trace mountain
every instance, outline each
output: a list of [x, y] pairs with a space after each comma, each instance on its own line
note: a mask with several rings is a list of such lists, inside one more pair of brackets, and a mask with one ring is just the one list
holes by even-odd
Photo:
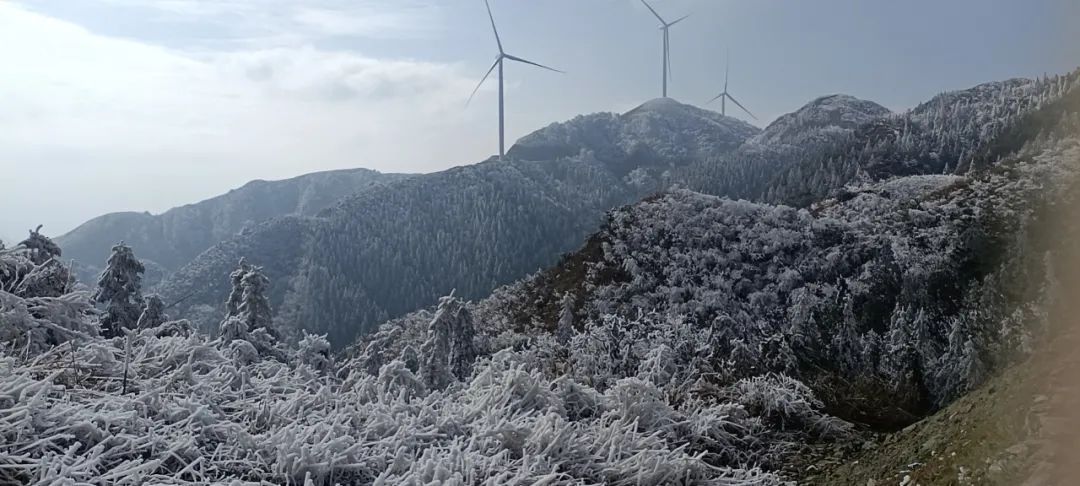
[[266, 220], [285, 215], [312, 215], [346, 196], [408, 177], [400, 174], [385, 174], [365, 169], [353, 169], [314, 173], [279, 181], [253, 181], [222, 195], [197, 203], [171, 209], [159, 215], [134, 212], [111, 213], [90, 220], [55, 240], [64, 250], [64, 257], [76, 260], [81, 279], [91, 282], [95, 280], [113, 245], [121, 241], [138, 249], [140, 259], [153, 264], [164, 275], [176, 270], [210, 247]]
[[783, 116], [738, 150], [712, 160], [688, 165], [676, 171], [672, 178], [697, 192], [805, 207], [832, 196], [856, 179], [879, 180], [898, 176], [924, 174], [964, 174], [975, 168], [985, 168], [989, 161], [987, 152], [1005, 130], [1042, 105], [1063, 95], [1068, 82], [1064, 76], [1034, 80], [1020, 79], [982, 84], [971, 88], [942, 94], [903, 114], [891, 114], [875, 104], [844, 96], [834, 96], [817, 99], [791, 115]]
[[294, 217], [265, 223], [216, 245], [168, 278], [159, 289], [170, 300], [185, 300], [176, 310], [207, 326], [215, 324], [228, 291], [226, 277], [241, 257], [264, 268], [272, 283], [272, 301], [283, 325], [299, 325], [311, 332], [328, 333], [332, 342], [341, 347], [385, 320], [428, 305], [452, 290], [464, 298], [480, 298], [495, 288], [554, 263], [561, 254], [573, 250], [600, 225], [605, 211], [637, 200], [661, 187], [662, 172], [703, 158], [719, 156], [741, 145], [760, 130], [742, 122], [669, 100], [654, 100], [624, 114], [592, 114], [547, 127], [525, 137], [511, 148], [505, 161], [492, 160], [387, 184], [350, 197], [312, 217]]
[[770, 124], [758, 135], [748, 142], [748, 146], [770, 147], [775, 150], [784, 146], [806, 145], [809, 139], [816, 138], [828, 139], [832, 136], [848, 133], [872, 121], [892, 114], [888, 109], [876, 103], [846, 95], [837, 94], [821, 97], [812, 101], [795, 112], [783, 115]]
[[[661, 193], [610, 212], [604, 225], [582, 247], [551, 268], [500, 289], [467, 307], [480, 328], [482, 356], [514, 351], [551, 376], [564, 376], [602, 392], [634, 379], [656, 383], [659, 395], [678, 401], [723, 397], [740, 382], [778, 375], [806, 384], [828, 414], [873, 431], [896, 431], [930, 414], [975, 388], [998, 371], [1028, 354], [1048, 325], [1046, 310], [1060, 299], [1061, 271], [1049, 264], [1055, 255], [1075, 248], [1077, 225], [1060, 214], [1080, 199], [1080, 72], [1043, 83], [1052, 94], [1031, 90], [1023, 113], [983, 106], [1006, 116], [977, 160], [965, 174], [915, 174], [856, 181], [808, 208], [727, 199], [682, 189]], [[348, 351], [364, 367], [396, 360], [430, 336], [431, 311], [421, 311], [389, 322]], [[1000, 93], [988, 97], [1010, 104]], [[967, 122], [951, 125], [964, 131]]]
[[699, 161], [734, 150], [746, 140], [759, 133], [759, 129], [740, 120], [665, 98], [660, 98], [649, 101], [622, 115], [604, 113], [580, 116], [568, 122], [553, 124], [520, 139], [509, 151], [510, 157], [522, 160], [547, 160], [578, 155], [582, 151], [587, 151], [616, 174], [626, 173], [637, 168], [670, 165], [681, 165], [694, 161]]

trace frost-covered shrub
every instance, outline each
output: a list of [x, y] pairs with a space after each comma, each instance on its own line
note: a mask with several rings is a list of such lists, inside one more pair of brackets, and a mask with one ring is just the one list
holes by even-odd
[[165, 304], [158, 295], [150, 295], [145, 297], [143, 308], [136, 325], [136, 329], [145, 329], [158, 327], [169, 320], [165, 312]]
[[170, 336], [187, 337], [195, 333], [195, 328], [189, 321], [181, 319], [182, 320], [170, 321], [166, 322], [155, 328], [151, 328], [157, 338]]
[[330, 354], [330, 345], [325, 335], [317, 335], [304, 332], [304, 336], [298, 344], [298, 352], [301, 362], [320, 372], [328, 372], [332, 367], [332, 362]]
[[39, 297], [23, 299], [13, 294], [0, 291], [0, 345], [7, 344], [31, 355], [39, 354], [71, 340], [83, 342], [96, 338], [99, 334], [99, 326], [93, 318], [95, 311], [86, 293], [72, 293], [57, 297]]
[[775, 423], [783, 429], [792, 428], [800, 428], [820, 436], [834, 436], [846, 434], [852, 430], [851, 424], [827, 415], [820, 411], [824, 406], [814, 395], [813, 391], [801, 382], [786, 376], [771, 373], [762, 376], [740, 380], [727, 390], [727, 395], [745, 408], [752, 414], [761, 416]]
[[31, 271], [23, 276], [15, 289], [13, 293], [23, 297], [58, 297], [68, 292], [72, 284], [69, 268], [57, 260], [51, 259], [33, 267]]

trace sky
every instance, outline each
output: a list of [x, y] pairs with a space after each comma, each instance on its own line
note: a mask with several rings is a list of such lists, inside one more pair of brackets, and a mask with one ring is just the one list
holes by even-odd
[[[41, 223], [45, 234], [58, 235], [95, 216], [114, 211], [161, 211], [221, 194], [252, 179], [280, 179], [320, 170], [363, 167], [389, 172], [429, 172], [482, 161], [497, 151], [496, 83], [488, 81], [468, 107], [465, 101], [498, 53], [482, 0], [0, 0], [0, 238], [10, 243]], [[1066, 72], [1080, 66], [1080, 25], [1080, 7], [1075, 0], [907, 0], [654, 0], [653, 6], [668, 19], [691, 15], [672, 29], [672, 98], [701, 106], [721, 89], [725, 61], [731, 62], [731, 93], [757, 115], [759, 127], [821, 95], [845, 92], [902, 111], [939, 93], [994, 80]], [[660, 94], [660, 33], [657, 21], [637, 0], [492, 0], [506, 52], [566, 71], [562, 75], [519, 64], [507, 64], [507, 142], [551, 123], [598, 111], [625, 111]]]

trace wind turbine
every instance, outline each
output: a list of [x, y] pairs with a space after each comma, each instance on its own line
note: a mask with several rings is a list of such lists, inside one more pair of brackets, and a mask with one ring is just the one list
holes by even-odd
[[755, 120], [757, 120], [757, 118], [733, 97], [732, 97], [728, 91], [729, 70], [730, 64], [728, 60], [725, 69], [725, 74], [724, 87], [722, 92], [707, 103], [710, 103], [720, 98], [722, 102], [721, 109], [721, 114], [726, 116], [726, 101], [730, 99], [734, 103], [751, 117]]
[[505, 155], [505, 128], [504, 77], [504, 61], [509, 60], [531, 65], [552, 71], [562, 73], [562, 71], [506, 53], [503, 48], [490, 7], [488, 0], [484, 0], [497, 44], [499, 52], [494, 63], [481, 80], [470, 96], [467, 105], [473, 98], [479, 89], [495, 69], [498, 68], [499, 88], [499, 151], [500, 161]]
[[668, 98], [668, 81], [670, 69], [670, 53], [669, 28], [687, 18], [689, 15], [684, 16], [670, 23], [666, 22], [645, 0], [640, 0], [661, 23], [660, 29], [663, 33], [662, 69], [663, 75], [662, 94], [664, 98]]

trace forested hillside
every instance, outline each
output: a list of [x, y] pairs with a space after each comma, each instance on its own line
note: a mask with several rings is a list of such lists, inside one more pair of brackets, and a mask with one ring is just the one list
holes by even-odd
[[715, 195], [803, 207], [838, 194], [848, 183], [917, 174], [963, 174], [987, 166], [987, 147], [1009, 126], [1062, 93], [1069, 80], [1059, 77], [991, 83], [939, 96], [899, 116], [874, 103], [845, 96], [820, 97], [794, 113], [780, 118], [762, 132], [742, 122], [670, 100], [653, 100], [625, 114], [595, 114], [552, 125], [523, 138], [511, 148], [508, 158], [426, 175], [356, 195], [314, 217], [272, 222], [218, 245], [170, 277], [160, 289], [169, 301], [183, 301], [176, 311], [206, 326], [224, 298], [225, 287], [213, 283], [243, 256], [264, 267], [273, 278], [272, 301], [284, 326], [302, 321], [308, 330], [328, 333], [334, 346], [341, 346], [385, 320], [433, 303], [438, 297], [455, 289], [462, 298], [473, 299], [538, 269], [553, 264], [561, 254], [575, 249], [600, 225], [604, 212], [675, 184]]
[[65, 257], [75, 261], [81, 279], [90, 280], [95, 279], [111, 247], [121, 241], [140, 249], [140, 258], [159, 269], [157, 280], [176, 270], [212, 246], [269, 219], [289, 215], [313, 215], [349, 195], [405, 178], [405, 175], [380, 173], [363, 168], [315, 173], [280, 181], [254, 181], [222, 195], [197, 203], [175, 208], [158, 215], [133, 212], [113, 213], [94, 218], [55, 240], [65, 250]]
[[[954, 401], [1014, 361], [1030, 355], [1050, 327], [1048, 309], [1063, 298], [1055, 255], [1076, 249], [1079, 226], [1059, 219], [1061, 209], [1080, 203], [1080, 79], [1073, 74], [1063, 84], [1063, 95], [1047, 98], [986, 143], [987, 150], [965, 175], [906, 175], [878, 182], [856, 182], [808, 209], [735, 201], [679, 189], [612, 212], [602, 230], [558, 265], [461, 309], [477, 323], [476, 352], [480, 356], [510, 353], [551, 377], [565, 376], [600, 393], [612, 393], [636, 379], [653, 385], [638, 396], [660, 396], [675, 408], [689, 399], [717, 403], [734, 396], [767, 397], [768, 404], [743, 403], [746, 411], [800, 410], [786, 401], [803, 394], [777, 395], [789, 378], [816, 398], [810, 402], [829, 424], [851, 423], [860, 431], [895, 431]], [[390, 321], [347, 353], [370, 371], [395, 362], [410, 363], [437, 331], [430, 310]], [[785, 452], [775, 456], [751, 452], [750, 464], [784, 462]], [[770, 391], [746, 388], [754, 381]], [[808, 423], [772, 416], [781, 423]]]
[[605, 211], [632, 202], [662, 187], [665, 172], [693, 161], [719, 156], [740, 145], [759, 130], [743, 122], [668, 100], [653, 100], [623, 115], [607, 114], [590, 115], [541, 129], [515, 145], [505, 161], [494, 160], [417, 177], [361, 193], [313, 217], [270, 222], [216, 246], [166, 280], [161, 289], [168, 301], [186, 299], [177, 310], [188, 317], [213, 315], [228, 289], [216, 283], [242, 257], [265, 267], [273, 282], [272, 301], [284, 327], [299, 325], [313, 332], [328, 333], [333, 344], [341, 347], [383, 321], [434, 303], [438, 297], [455, 289], [460, 297], [481, 298], [497, 287], [554, 263], [561, 254], [576, 249], [601, 223]]
[[[828, 197], [853, 180], [880, 180], [895, 176], [922, 174], [965, 174], [974, 168], [984, 168], [990, 164], [991, 144], [1005, 131], [1038, 107], [1061, 96], [1070, 82], [1068, 77], [1057, 76], [1035, 80], [1018, 79], [983, 84], [969, 89], [942, 94], [903, 114], [891, 114], [878, 105], [844, 96], [819, 98], [793, 114], [780, 117], [760, 135], [729, 155], [689, 166], [677, 172], [674, 178], [692, 189], [708, 194], [803, 207]], [[834, 122], [822, 126], [826, 119]]]

